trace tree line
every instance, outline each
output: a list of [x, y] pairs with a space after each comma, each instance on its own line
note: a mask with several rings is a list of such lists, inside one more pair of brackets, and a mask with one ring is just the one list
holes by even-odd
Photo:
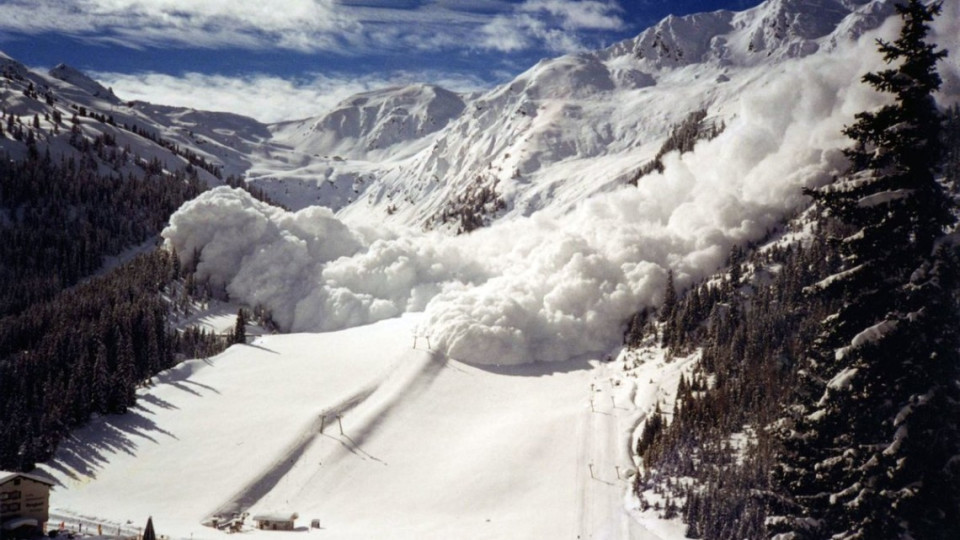
[[182, 287], [185, 276], [174, 254], [160, 249], [138, 257], [114, 271], [63, 291], [52, 299], [35, 303], [18, 314], [0, 318], [0, 468], [8, 470], [31, 470], [36, 463], [50, 458], [61, 440], [72, 430], [85, 424], [95, 414], [121, 414], [135, 403], [136, 389], [148, 378], [183, 358], [205, 357], [220, 352], [228, 343], [228, 338], [213, 335], [201, 329], [191, 328], [181, 332], [171, 328], [170, 299]]
[[80, 153], [56, 162], [48, 156], [18, 161], [0, 157], [0, 261], [0, 316], [14, 314], [35, 303], [51, 299], [64, 288], [75, 284], [101, 267], [105, 256], [115, 255], [158, 234], [172, 213], [182, 204], [202, 192], [206, 187], [195, 175], [155, 173], [141, 175], [101, 174], [97, 158], [90, 153]]
[[30, 127], [15, 121], [16, 131], [26, 130], [21, 142], [33, 149], [23, 161], [0, 157], [0, 470], [31, 470], [37, 462], [49, 459], [64, 436], [97, 414], [119, 414], [135, 403], [136, 388], [153, 375], [182, 359], [214, 355], [243, 335], [239, 329], [231, 336], [216, 336], [198, 328], [174, 329], [176, 318], [193, 304], [217, 294], [207, 284], [198, 282], [190, 270], [182, 267], [176, 254], [156, 249], [100, 276], [106, 256], [116, 256], [157, 236], [177, 208], [207, 188], [190, 166], [169, 174], [157, 160], [142, 163], [139, 174], [118, 172], [124, 165], [117, 160], [139, 159], [118, 148], [108, 133], [89, 139], [78, 129], [71, 129], [71, 141], [77, 151], [56, 162]]

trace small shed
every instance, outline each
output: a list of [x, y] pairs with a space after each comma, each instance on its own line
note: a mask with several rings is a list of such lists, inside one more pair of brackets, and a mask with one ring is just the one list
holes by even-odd
[[295, 512], [271, 512], [254, 515], [253, 518], [257, 528], [263, 530], [270, 530], [293, 531], [295, 520], [300, 516]]

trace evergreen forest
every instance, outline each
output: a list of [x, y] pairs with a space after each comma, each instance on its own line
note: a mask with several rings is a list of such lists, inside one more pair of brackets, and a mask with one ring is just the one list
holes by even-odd
[[635, 450], [643, 464], [633, 483], [643, 508], [655, 508], [665, 517], [683, 517], [689, 538], [867, 539], [878, 538], [960, 538], [960, 362], [957, 337], [960, 255], [956, 239], [957, 200], [960, 165], [960, 111], [939, 111], [932, 97], [942, 82], [935, 67], [948, 53], [925, 41], [929, 23], [940, 13], [940, 5], [912, 1], [896, 7], [904, 23], [898, 40], [876, 43], [890, 69], [864, 75], [862, 82], [891, 97], [890, 105], [862, 113], [843, 131], [853, 142], [846, 152], [851, 170], [824, 187], [806, 191], [814, 204], [793, 220], [787, 230], [750, 250], [733, 249], [727, 271], [679, 295], [671, 279], [660, 313], [640, 312], [630, 320], [625, 338], [628, 348], [664, 347], [672, 357], [700, 355], [692, 375], [681, 378], [671, 410], [656, 409], [642, 427]]
[[[47, 153], [29, 152], [25, 160], [0, 159], [0, 470], [31, 470], [36, 462], [48, 459], [69, 431], [85, 424], [95, 414], [119, 414], [135, 403], [135, 389], [154, 374], [183, 358], [209, 356], [223, 349], [230, 337], [215, 336], [194, 328], [174, 330], [173, 317], [187, 309], [191, 298], [211, 295], [209, 288], [195, 282], [181, 267], [177, 256], [152, 246], [172, 212], [206, 188], [189, 167], [168, 174], [158, 163], [142, 167], [142, 174], [104, 172], [104, 159], [142, 161], [121, 151], [105, 154], [102, 136], [78, 145], [87, 149], [56, 162]], [[108, 256], [124, 263], [112, 269], [105, 266]]]

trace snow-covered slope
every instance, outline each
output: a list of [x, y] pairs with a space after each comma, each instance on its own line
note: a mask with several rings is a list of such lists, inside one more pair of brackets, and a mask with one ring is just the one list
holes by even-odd
[[68, 65], [61, 63], [49, 71], [49, 76], [66, 83], [71, 87], [81, 91], [74, 94], [82, 96], [84, 93], [95, 98], [100, 98], [114, 105], [119, 104], [120, 101], [111, 89], [106, 88], [82, 72]]
[[659, 524], [635, 515], [623, 503], [635, 467], [627, 450], [639, 418], [665, 397], [689, 362], [665, 363], [656, 357], [627, 377], [620, 362], [607, 364], [583, 361], [484, 370], [431, 353], [428, 339], [414, 336], [415, 317], [408, 317], [334, 333], [265, 336], [248, 345], [237, 345], [215, 358], [187, 362], [156, 377], [138, 395], [138, 406], [126, 415], [99, 418], [74, 434], [40, 470], [58, 482], [51, 495], [51, 521], [90, 531], [100, 524], [107, 533], [139, 527], [151, 515], [158, 534], [177, 539], [227, 538], [227, 532], [211, 527], [215, 518], [222, 526], [247, 512], [241, 531], [248, 537], [271, 538], [284, 533], [257, 531], [251, 518], [261, 513], [298, 513], [297, 531], [305, 531], [313, 519], [319, 520], [323, 538], [344, 539], [393, 538], [523, 539], [593, 537], [652, 539], [683, 538], [679, 524]]
[[462, 112], [465, 106], [461, 96], [436, 86], [426, 85], [414, 85], [364, 93], [353, 96], [322, 117], [274, 126], [276, 139], [300, 152], [313, 152], [315, 156], [340, 157], [350, 159], [376, 159], [388, 156], [401, 157], [416, 150], [417, 142], [445, 127], [450, 120]]
[[440, 130], [464, 111], [464, 97], [435, 86], [419, 84], [370, 92], [353, 96], [322, 117], [271, 125], [273, 148], [263, 148], [247, 173], [247, 178], [270, 192], [274, 199], [291, 208], [302, 208], [307, 205], [318, 204], [339, 210], [360, 200], [360, 194], [385, 171], [430, 146]]
[[755, 8], [741, 12], [719, 11], [679, 17], [670, 16], [633, 39], [615, 45], [604, 51], [608, 58], [631, 54], [648, 70], [662, 70], [704, 63], [734, 67], [765, 64], [814, 54], [822, 48], [831, 49], [844, 40], [858, 37], [866, 30], [875, 28], [893, 12], [893, 3], [866, 0], [769, 0]]
[[[221, 183], [221, 177], [243, 174], [251, 165], [251, 155], [269, 149], [271, 134], [266, 126], [250, 118], [234, 114], [209, 112], [136, 102], [124, 102], [110, 90], [72, 67], [61, 64], [46, 73], [31, 70], [3, 54], [0, 58], [0, 96], [7, 119], [13, 114], [15, 124], [22, 125], [25, 132], [32, 132], [41, 155], [49, 150], [54, 159], [75, 156], [86, 148], [83, 139], [92, 145], [105, 136], [106, 146], [115, 148], [119, 154], [126, 148], [126, 159], [118, 160], [109, 152], [97, 151], [89, 154], [100, 163], [103, 173], [142, 174], [142, 165], [156, 160], [170, 173], [188, 169], [192, 165], [201, 179], [213, 185]], [[14, 156], [26, 155], [25, 138], [17, 141], [12, 133], [6, 132], [0, 138], [0, 150]], [[70, 133], [76, 124], [78, 133]]]

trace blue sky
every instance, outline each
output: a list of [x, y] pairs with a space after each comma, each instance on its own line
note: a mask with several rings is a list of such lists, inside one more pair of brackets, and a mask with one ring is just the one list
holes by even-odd
[[740, 10], [758, 4], [760, 0], [3, 0], [0, 4], [0, 50], [29, 66], [45, 68], [64, 62], [94, 75], [123, 98], [219, 110], [242, 112], [269, 122], [318, 114], [353, 93], [381, 87], [416, 82], [436, 83], [457, 91], [479, 90], [508, 80], [544, 58], [600, 48], [634, 35], [668, 15], [724, 9]]

